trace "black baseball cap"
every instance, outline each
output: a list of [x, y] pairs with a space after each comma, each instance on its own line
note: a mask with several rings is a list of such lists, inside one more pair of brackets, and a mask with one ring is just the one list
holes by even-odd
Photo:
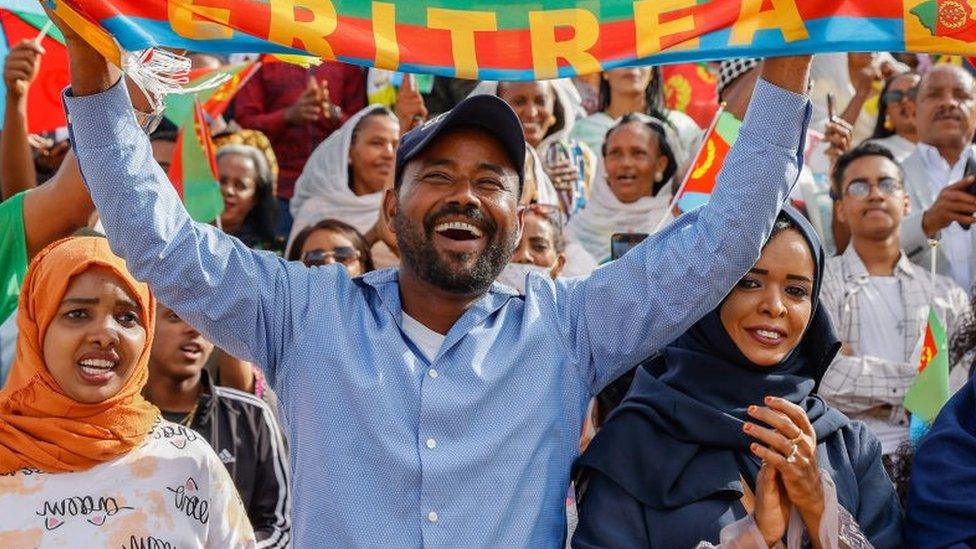
[[522, 126], [516, 114], [506, 102], [494, 95], [481, 94], [466, 98], [450, 110], [413, 129], [401, 138], [396, 157], [395, 174], [396, 187], [399, 187], [404, 167], [410, 161], [430, 145], [439, 135], [460, 127], [474, 127], [483, 129], [497, 139], [502, 145], [519, 175], [520, 187], [524, 179], [524, 172], [526, 145]]

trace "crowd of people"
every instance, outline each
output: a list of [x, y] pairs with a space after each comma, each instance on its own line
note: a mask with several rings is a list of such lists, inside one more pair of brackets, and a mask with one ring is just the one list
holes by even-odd
[[[711, 129], [670, 104], [660, 67], [626, 67], [584, 77], [534, 82], [481, 82], [399, 75], [328, 61], [307, 68], [286, 62], [263, 63], [211, 126], [223, 211], [212, 223], [194, 222], [167, 176], [176, 153], [177, 127], [145, 123], [146, 99], [76, 33], [56, 19], [70, 54], [71, 87], [63, 93], [71, 145], [28, 133], [28, 94], [45, 52], [31, 40], [13, 47], [4, 62], [6, 113], [0, 144], [0, 483], [1, 547], [654, 547], [976, 548], [976, 319], [972, 310], [976, 290], [976, 68], [927, 55], [880, 53], [727, 60], [708, 64], [722, 109], [742, 123], [706, 205], [682, 213], [676, 202]], [[949, 401], [923, 434], [904, 400], [916, 380], [933, 317], [945, 332]], [[226, 57], [200, 53], [190, 56], [199, 67], [226, 65]]]

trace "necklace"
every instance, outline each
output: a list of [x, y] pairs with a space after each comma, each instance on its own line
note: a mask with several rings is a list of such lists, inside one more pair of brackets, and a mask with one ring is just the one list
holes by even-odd
[[195, 415], [197, 410], [198, 404], [194, 404], [193, 408], [189, 411], [179, 423], [186, 427], [190, 427]]

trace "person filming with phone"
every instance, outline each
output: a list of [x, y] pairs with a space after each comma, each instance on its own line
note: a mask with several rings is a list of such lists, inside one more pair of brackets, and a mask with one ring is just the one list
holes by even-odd
[[567, 226], [568, 236], [591, 254], [597, 263], [604, 263], [611, 259], [611, 240], [615, 233], [653, 233], [664, 217], [671, 215], [668, 207], [672, 198], [672, 180], [678, 168], [685, 161], [685, 153], [681, 147], [672, 126], [655, 118], [641, 114], [627, 114], [609, 130], [602, 149], [604, 173], [596, 179], [588, 205], [572, 218]]
[[916, 122], [920, 139], [916, 149], [904, 162], [905, 188], [909, 195], [912, 214], [904, 220], [903, 245], [911, 260], [926, 269], [930, 268], [931, 240], [936, 240], [937, 265], [939, 273], [950, 276], [972, 296], [973, 292], [973, 274], [976, 270], [976, 255], [972, 252], [976, 239], [976, 232], [968, 229], [976, 219], [976, 197], [973, 185], [976, 181], [976, 160], [972, 143], [976, 126], [976, 80], [963, 68], [950, 65], [937, 65], [924, 75], [919, 85], [917, 94]]

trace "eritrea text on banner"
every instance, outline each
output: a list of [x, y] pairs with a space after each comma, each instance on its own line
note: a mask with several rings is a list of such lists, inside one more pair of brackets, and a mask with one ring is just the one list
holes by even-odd
[[[976, 36], [976, 0], [550, 0], [544, 4], [522, 0], [501, 0], [493, 2], [391, 0], [48, 0], [78, 31], [101, 42], [111, 35], [124, 50], [135, 51], [157, 46], [216, 52], [243, 51], [311, 55], [385, 69], [483, 79], [527, 80], [591, 73], [621, 65], [694, 61], [720, 58], [840, 51], [921, 51], [937, 53], [973, 53]], [[108, 55], [112, 49], [101, 43]]]

